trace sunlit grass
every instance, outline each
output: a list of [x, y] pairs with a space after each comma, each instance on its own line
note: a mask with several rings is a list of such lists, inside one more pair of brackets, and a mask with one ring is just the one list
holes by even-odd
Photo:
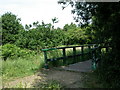
[[32, 75], [33, 74], [42, 67], [43, 67], [44, 62], [43, 59], [43, 55], [41, 54], [42, 55], [37, 54], [39, 55], [32, 56], [28, 58], [23, 58], [25, 59], [21, 58], [18, 58], [13, 60], [9, 59], [5, 61], [2, 61], [2, 65], [3, 63], [2, 68], [2, 75], [3, 81], [4, 81], [18, 77], [22, 77]]
[[[33, 74], [43, 67], [44, 67], [44, 57], [43, 52], [40, 52], [40, 54], [32, 55], [28, 56], [30, 57], [23, 58], [9, 59], [9, 57], [6, 61], [2, 60], [2, 69], [1, 72], [2, 70], [1, 74], [2, 72], [3, 81], [7, 81], [12, 79], [21, 77], [28, 76]], [[65, 61], [66, 59], [66, 63], [62, 63], [64, 62], [63, 59], [51, 62], [49, 62], [49, 65], [50, 67], [61, 66], [70, 64], [82, 61], [87, 60], [88, 56], [89, 55], [84, 55], [84, 58], [81, 56], [70, 58], [66, 58]], [[47, 54], [49, 59], [50, 58], [54, 58], [63, 57], [63, 55], [62, 50], [59, 49], [59, 50], [48, 51]], [[66, 56], [68, 56], [73, 55], [73, 51], [72, 49], [68, 49], [67, 51], [66, 49]], [[77, 54], [81, 53], [81, 49], [79, 48], [80, 49], [76, 49], [76, 54]], [[88, 48], [86, 48], [85, 47], [84, 52], [88, 52]]]

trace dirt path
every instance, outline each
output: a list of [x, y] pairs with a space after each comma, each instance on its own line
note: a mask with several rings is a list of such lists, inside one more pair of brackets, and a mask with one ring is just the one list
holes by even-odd
[[44, 69], [42, 70], [35, 74], [36, 75], [29, 76], [15, 80], [8, 83], [4, 84], [4, 87], [9, 88], [29, 88], [41, 86], [39, 85], [43, 82], [44, 82], [52, 80], [58, 81], [61, 85], [67, 88], [84, 88], [83, 82], [85, 75], [84, 73], [78, 72], [65, 71], [65, 70], [52, 69], [46, 70]]
[[[49, 70], [44, 70], [44, 72], [42, 74], [44, 73], [44, 80], [48, 81], [49, 79], [49, 81], [52, 80], [58, 81], [61, 85], [67, 88], [78, 88], [83, 87], [83, 83], [82, 82], [83, 78], [83, 74], [79, 72], [73, 72], [62, 70], [55, 69], [51, 69]], [[36, 82], [36, 86], [38, 82], [38, 85], [41, 80], [40, 80]], [[41, 76], [41, 73], [37, 74], [40, 76]]]
[[27, 88], [38, 87], [43, 83], [47, 82], [48, 81], [52, 81], [54, 80], [58, 82], [63, 86], [67, 88], [82, 88], [87, 87], [83, 85], [85, 84], [83, 84], [87, 77], [86, 78], [87, 74], [87, 73], [91, 72], [91, 60], [89, 60], [87, 61], [77, 63], [62, 67], [57, 67], [50, 69], [43, 69], [41, 70], [37, 73], [35, 75], [29, 76], [15, 80], [4, 84], [3, 86], [7, 88]]

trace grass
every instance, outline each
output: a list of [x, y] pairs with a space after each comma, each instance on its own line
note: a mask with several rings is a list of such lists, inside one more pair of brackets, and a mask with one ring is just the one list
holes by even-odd
[[[43, 53], [39, 53], [41, 54], [31, 55], [28, 57], [24, 58], [8, 59], [6, 61], [2, 60], [2, 70], [1, 70], [3, 81], [7, 81], [17, 78], [31, 75], [38, 71], [38, 70], [44, 66], [44, 58]], [[58, 66], [66, 65], [70, 64], [75, 63], [74, 61], [76, 60], [77, 61], [75, 62], [83, 61], [82, 57], [81, 56], [77, 56], [79, 57], [71, 58], [66, 59], [66, 64], [63, 63], [63, 60], [53, 61], [54, 62], [49, 62], [49, 66], [51, 67]], [[49, 51], [48, 54], [48, 58], [53, 58], [62, 57], [62, 50], [52, 50], [54, 51]], [[73, 55], [73, 51], [70, 49], [68, 50], [66, 50], [66, 54], [67, 56], [72, 55]], [[81, 49], [77, 49], [76, 51], [77, 55], [79, 53], [81, 53]], [[87, 54], [85, 57], [84, 55], [84, 60], [87, 60], [88, 56]], [[88, 52], [88, 49], [86, 48], [85, 47], [84, 52]]]
[[33, 74], [42, 67], [44, 63], [43, 59], [43, 55], [41, 54], [42, 55], [37, 54], [39, 55], [32, 56], [28, 58], [23, 58], [25, 59], [21, 58], [18, 58], [13, 60], [9, 59], [5, 61], [2, 61], [2, 73], [3, 81], [7, 81], [15, 78], [21, 77], [28, 76]]
[[40, 88], [45, 89], [54, 90], [58, 89], [58, 90], [64, 87], [62, 86], [64, 85], [59, 84], [61, 83], [55, 80], [49, 80], [41, 83], [40, 81], [37, 85], [33, 86], [36, 88]]
[[14, 86], [12, 86], [8, 85], [9, 88], [37, 88], [46, 89], [52, 90], [56, 89], [54, 90], [58, 89], [58, 90], [64, 87], [62, 86], [64, 85], [60, 84], [61, 83], [55, 80], [49, 80], [44, 82], [39, 82], [38, 84], [31, 87], [32, 86], [28, 83], [25, 83], [21, 82], [17, 84]]

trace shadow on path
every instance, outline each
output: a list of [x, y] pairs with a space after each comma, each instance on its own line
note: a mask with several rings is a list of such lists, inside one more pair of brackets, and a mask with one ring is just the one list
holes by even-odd
[[51, 69], [43, 69], [39, 74], [38, 72], [38, 76], [42, 77], [40, 76], [44, 77], [44, 79], [40, 79], [36, 80], [33, 84], [34, 87], [42, 87], [40, 86], [44, 83], [46, 83], [46, 81], [56, 81], [60, 83], [63, 87], [70, 88], [84, 88], [83, 81], [85, 76], [84, 71], [85, 73], [87, 72], [91, 72], [91, 60], [86, 61], [73, 64], [67, 66], [55, 67]]

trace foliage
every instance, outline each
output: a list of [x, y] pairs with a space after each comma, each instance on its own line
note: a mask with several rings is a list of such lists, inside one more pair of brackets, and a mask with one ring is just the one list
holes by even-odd
[[50, 47], [54, 47], [62, 44], [63, 39], [63, 35], [64, 35], [62, 31], [60, 30], [50, 30], [50, 27], [44, 27], [41, 25], [39, 25], [36, 29], [32, 29], [28, 31], [23, 31], [18, 34], [18, 38], [19, 37], [16, 41], [15, 44], [20, 47], [25, 48], [27, 48], [33, 50], [39, 50], [43, 48]]
[[72, 29], [73, 30], [77, 28], [77, 26], [75, 24], [71, 23], [70, 25], [66, 24], [65, 25], [63, 28], [64, 31], [67, 31]]
[[[103, 79], [109, 86], [107, 87], [119, 87], [120, 80], [120, 71], [119, 73], [120, 63], [119, 56], [120, 50], [118, 50], [120, 47], [119, 48], [120, 37], [119, 39], [120, 31], [120, 21], [119, 23], [120, 17], [120, 9], [117, 8], [120, 8], [120, 2], [112, 3], [108, 2], [108, 3], [101, 2], [103, 3], [81, 2], [76, 2], [73, 0], [68, 1], [66, 0], [60, 0], [59, 3], [62, 3], [64, 7], [65, 8], [69, 3], [73, 8], [72, 13], [76, 15], [77, 16], [73, 18], [78, 22], [80, 22], [80, 26], [85, 26], [91, 23], [92, 21], [91, 28], [92, 28], [94, 33], [95, 43], [104, 43], [110, 45], [112, 49], [112, 50], [108, 52], [110, 53], [106, 55], [101, 59], [103, 62], [101, 67], [100, 65], [100, 69], [99, 73], [102, 78], [105, 78]], [[117, 71], [117, 74], [115, 74], [115, 71]], [[114, 77], [116, 78], [111, 78]], [[116, 67], [117, 65], [117, 69]]]
[[[33, 22], [33, 24], [26, 25], [24, 30], [23, 27], [20, 23], [20, 19], [15, 15], [11, 13], [6, 13], [2, 15], [2, 21], [3, 35], [2, 33], [3, 39], [3, 44], [9, 43], [14, 44], [19, 47], [24, 48], [26, 48], [32, 50], [39, 50], [43, 48], [47, 48], [54, 47], [61, 45], [67, 45], [78, 44], [91, 43], [92, 39], [88, 39], [91, 37], [87, 37], [87, 33], [89, 33], [85, 31], [88, 29], [81, 29], [81, 28], [76, 26], [75, 24], [71, 23], [70, 25], [66, 24], [63, 29], [58, 28], [56, 29], [52, 28], [55, 26], [50, 23], [46, 24], [43, 20], [41, 24], [37, 21], [38, 22]], [[53, 23], [53, 24], [58, 22], [57, 18], [56, 17], [52, 19]], [[11, 21], [13, 23], [11, 23], [7, 21]]]
[[[37, 22], [36, 28], [30, 29], [26, 31], [22, 31], [18, 34], [18, 38], [15, 43], [18, 46], [23, 48], [27, 48], [33, 50], [39, 50], [43, 48], [47, 48], [54, 47], [61, 45], [65, 45], [80, 44], [84, 44], [86, 41], [86, 39], [88, 43], [86, 29], [81, 29], [74, 24], [71, 23], [70, 25], [67, 25], [69, 27], [66, 27], [66, 24], [65, 27], [66, 28], [60, 29], [51, 29], [51, 24], [46, 24], [43, 22], [42, 24], [38, 24]], [[89, 42], [91, 42], [90, 39]], [[67, 32], [66, 30], [67, 29]]]
[[22, 57], [23, 58], [28, 57], [31, 53], [31, 55], [35, 55], [35, 52], [28, 50], [22, 49], [16, 46], [17, 45], [10, 44], [6, 44], [2, 46], [1, 45], [2, 51], [2, 58], [5, 60], [7, 60], [7, 58], [15, 59], [16, 58]]
[[[23, 26], [20, 23], [20, 19], [15, 15], [11, 13], [6, 13], [2, 15], [2, 28], [3, 32], [2, 36], [3, 40], [2, 39], [3, 46], [0, 46], [0, 47], [2, 50], [2, 58], [5, 60], [2, 60], [3, 64], [3, 68], [1, 71], [3, 76], [3, 80], [6, 80], [11, 78], [20, 77], [32, 74], [36, 71], [43, 66], [44, 63], [43, 54], [37, 55], [35, 54], [40, 54], [35, 52], [40, 52], [40, 49], [44, 48], [48, 48], [55, 47], [63, 45], [70, 45], [77, 44], [79, 45], [87, 42], [91, 43], [92, 39], [88, 40], [90, 37], [91, 36], [87, 37], [88, 34], [92, 34], [86, 31], [88, 28], [81, 29], [81, 28], [72, 23], [70, 25], [66, 24], [63, 29], [57, 28], [56, 30], [54, 27], [51, 23], [47, 23], [47, 25], [43, 20], [41, 24], [37, 21], [32, 23], [34, 24], [26, 25], [24, 30]], [[51, 57], [52, 55], [56, 57], [62, 56], [62, 53], [60, 52], [56, 53], [56, 51], [54, 55], [54, 53], [49, 54], [48, 57]], [[60, 62], [55, 62], [51, 64], [57, 65], [61, 65], [64, 63]], [[58, 22], [57, 18], [53, 18], [53, 24]], [[58, 83], [57, 86], [52, 85], [50, 88], [59, 87]], [[67, 60], [67, 63], [71, 63], [74, 61], [70, 60]], [[72, 52], [68, 52], [68, 55], [72, 54], [70, 53]], [[49, 87], [49, 85], [44, 85], [47, 87]]]
[[6, 61], [2, 61], [2, 69], [1, 73], [2, 73], [3, 82], [7, 81], [8, 80], [20, 77], [22, 77], [34, 74], [36, 71], [43, 67], [44, 63], [43, 55], [42, 54], [38, 54], [34, 56], [32, 55], [31, 55], [28, 57], [24, 58], [20, 58], [12, 59], [13, 60], [9, 59]]
[[70, 25], [66, 24], [63, 29], [65, 34], [64, 43], [64, 45], [70, 45], [79, 44], [83, 44], [92, 43], [92, 41], [93, 37], [91, 32], [88, 32], [88, 29], [90, 29], [90, 26], [89, 26], [85, 28], [81, 28], [76, 26], [75, 24], [71, 23]]
[[10, 43], [14, 43], [17, 38], [17, 36], [16, 35], [20, 32], [18, 31], [23, 30], [23, 27], [20, 23], [20, 18], [17, 18], [17, 16], [11, 13], [8, 12], [6, 13], [1, 16], [2, 20], [2, 44]]
[[115, 58], [116, 57], [112, 55], [114, 55], [113, 52], [109, 52], [105, 54], [101, 57], [103, 57], [101, 62], [100, 65], [100, 66], [97, 71], [96, 70], [98, 77], [99, 75], [99, 79], [103, 81], [105, 87], [109, 88], [120, 87], [119, 84], [120, 86], [120, 77], [119, 79], [120, 71], [119, 66], [120, 62]]

